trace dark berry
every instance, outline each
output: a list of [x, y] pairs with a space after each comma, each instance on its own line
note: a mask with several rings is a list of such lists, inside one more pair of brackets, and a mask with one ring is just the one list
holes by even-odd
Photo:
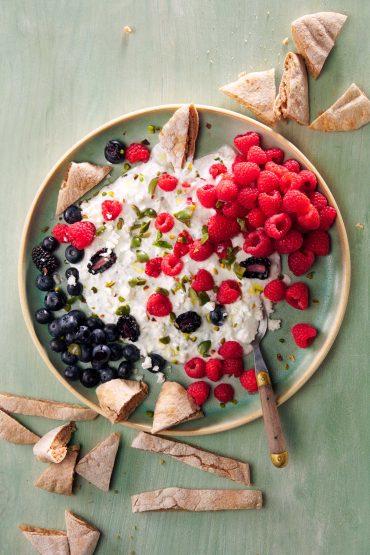
[[104, 152], [105, 156], [109, 163], [116, 164], [123, 162], [125, 158], [125, 145], [121, 141], [117, 140], [111, 140], [106, 144]]
[[78, 269], [73, 267], [70, 267], [66, 270], [65, 275], [67, 279], [72, 276], [77, 280], [79, 279], [79, 273]]
[[118, 343], [110, 343], [109, 346], [111, 353], [110, 360], [113, 361], [117, 361], [121, 359], [122, 357], [122, 345]]
[[152, 367], [147, 369], [151, 372], [154, 373], [164, 370], [165, 366], [167, 365], [167, 361], [160, 355], [155, 353], [150, 353], [149, 356], [152, 362]]
[[42, 324], [46, 324], [51, 323], [53, 319], [53, 315], [48, 309], [44, 308], [39, 308], [35, 313], [35, 318], [38, 323]]
[[128, 379], [131, 375], [133, 367], [133, 363], [131, 361], [127, 360], [123, 360], [120, 364], [117, 371], [118, 378], [124, 379]]
[[66, 258], [68, 262], [72, 263], [72, 264], [80, 262], [83, 259], [84, 255], [84, 250], [79, 250], [70, 244], [66, 249], [65, 252], [65, 258]]
[[65, 334], [65, 341], [67, 345], [69, 345], [73, 343], [75, 343], [76, 339], [75, 334], [76, 336], [75, 332], [68, 332], [66, 333]]
[[67, 346], [65, 341], [63, 339], [55, 338], [51, 340], [49, 344], [52, 351], [57, 352], [55, 353], [60, 353], [66, 350]]
[[68, 313], [61, 316], [61, 317], [59, 321], [60, 322], [61, 330], [64, 332], [72, 332], [76, 331], [80, 324], [78, 317], [74, 314]]
[[68, 351], [64, 351], [61, 356], [61, 360], [66, 364], [69, 365], [73, 365], [77, 363], [78, 359], [77, 355], [71, 353], [67, 350]]
[[110, 381], [113, 379], [117, 378], [117, 373], [116, 369], [108, 366], [106, 366], [98, 370], [100, 377], [100, 381], [103, 383]]
[[227, 313], [225, 307], [222, 305], [216, 305], [214, 309], [210, 313], [210, 319], [213, 324], [219, 326], [223, 325], [223, 324], [227, 317]]
[[69, 295], [74, 296], [78, 296], [82, 294], [83, 287], [81, 283], [79, 282], [78, 282], [74, 285], [67, 285], [67, 291]]
[[133, 342], [137, 341], [140, 335], [140, 328], [136, 320], [132, 315], [126, 315], [119, 318], [117, 323], [117, 327], [120, 333], [123, 338], [128, 339]]
[[53, 277], [50, 275], [41, 274], [37, 276], [36, 281], [36, 285], [39, 290], [44, 291], [44, 292], [53, 290], [55, 285]]
[[91, 364], [92, 368], [96, 370], [100, 370], [102, 368], [106, 366], [106, 362], [101, 362], [93, 360], [91, 360]]
[[107, 341], [110, 342], [116, 341], [119, 337], [120, 335], [119, 331], [116, 325], [114, 324], [108, 324], [104, 327], [104, 331], [106, 335]]
[[91, 333], [90, 329], [87, 326], [83, 325], [78, 328], [78, 329], [75, 335], [75, 341], [79, 343], [89, 343], [89, 342], [91, 338]]
[[57, 338], [62, 335], [62, 332], [60, 328], [59, 321], [57, 320], [53, 320], [55, 321], [51, 321], [48, 325], [48, 329], [49, 333], [53, 338]]
[[64, 211], [63, 216], [66, 223], [71, 224], [82, 220], [82, 213], [81, 208], [75, 205], [71, 205]]
[[81, 350], [79, 358], [80, 361], [86, 363], [91, 361], [92, 357], [92, 349], [89, 345], [83, 344], [81, 344]]
[[81, 370], [77, 365], [68, 365], [64, 370], [64, 374], [65, 378], [71, 381], [75, 381], [79, 379], [80, 378]]
[[102, 363], [106, 363], [110, 358], [111, 353], [110, 349], [107, 345], [103, 344], [99, 345], [97, 345], [93, 348], [92, 355], [92, 360]]
[[195, 331], [200, 327], [201, 323], [201, 318], [196, 312], [192, 311], [188, 311], [181, 314], [175, 319], [175, 324], [178, 329], [184, 333], [191, 333]]
[[52, 254], [40, 246], [35, 246], [32, 250], [31, 254], [33, 262], [40, 272], [44, 273], [51, 274], [56, 271], [59, 266], [59, 260]]
[[240, 266], [246, 269], [244, 272], [243, 277], [251, 279], [259, 279], [264, 280], [268, 278], [270, 272], [271, 262], [269, 258], [263, 257], [254, 257], [252, 256], [241, 262], [240, 261]]
[[138, 361], [140, 358], [140, 351], [135, 345], [129, 344], [126, 344], [122, 345], [122, 356], [127, 360], [133, 363]]
[[83, 371], [80, 377], [81, 384], [88, 388], [95, 387], [100, 381], [99, 373], [95, 370], [92, 368], [88, 368]]
[[77, 318], [80, 325], [84, 324], [86, 320], [86, 317], [83, 311], [82, 310], [74, 309], [69, 312], [69, 315], [72, 316], [72, 315], [76, 317]]
[[46, 308], [52, 311], [57, 311], [61, 309], [65, 306], [66, 302], [66, 298], [65, 294], [61, 291], [49, 291], [45, 297], [44, 302], [45, 308]]
[[89, 328], [91, 330], [99, 329], [103, 329], [104, 327], [104, 323], [100, 318], [96, 317], [90, 317], [88, 318], [87, 319], [86, 324]]
[[117, 258], [116, 254], [112, 251], [108, 254], [108, 248], [104, 248], [97, 251], [91, 258], [87, 266], [88, 270], [91, 274], [95, 275], [99, 273], [102, 273], [109, 268], [116, 262]]
[[57, 239], [56, 238], [52, 236], [49, 236], [44, 238], [41, 245], [43, 249], [49, 252], [53, 252], [54, 251], [59, 247], [59, 243]]
[[92, 343], [98, 345], [107, 343], [106, 342], [106, 337], [105, 333], [102, 329], [96, 328], [98, 329], [94, 329], [91, 333], [91, 339]]

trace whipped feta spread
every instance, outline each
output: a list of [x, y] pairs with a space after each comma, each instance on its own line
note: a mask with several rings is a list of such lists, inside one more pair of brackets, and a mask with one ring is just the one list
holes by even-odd
[[[196, 195], [197, 188], [207, 183], [217, 184], [221, 176], [214, 179], [209, 175], [209, 169], [212, 164], [222, 161], [230, 169], [236, 153], [230, 146], [223, 146], [218, 151], [186, 164], [185, 168], [174, 172], [159, 144], [155, 145], [148, 162], [135, 166], [113, 182], [104, 186], [96, 196], [83, 202], [81, 206], [83, 217], [96, 225], [97, 236], [86, 250], [82, 261], [76, 264], [84, 287], [84, 296], [91, 312], [99, 316], [107, 323], [117, 323], [122, 307], [129, 305], [131, 315], [135, 317], [140, 327], [140, 336], [136, 344], [144, 358], [143, 368], [149, 363], [148, 353], [158, 353], [172, 363], [181, 363], [194, 356], [199, 356], [198, 345], [205, 341], [211, 341], [210, 353], [216, 351], [222, 340], [236, 340], [242, 344], [246, 352], [257, 331], [261, 316], [261, 292], [268, 281], [277, 277], [280, 272], [280, 258], [276, 253], [270, 258], [272, 263], [269, 280], [238, 279], [233, 270], [222, 266], [216, 254], [201, 262], [196, 262], [187, 255], [183, 257], [184, 268], [176, 278], [162, 274], [157, 278], [145, 275], [145, 262], [138, 261], [138, 250], [152, 258], [164, 255], [171, 250], [154, 245], [157, 235], [153, 217], [144, 217], [139, 220], [137, 214], [151, 208], [158, 214], [162, 212], [174, 214], [189, 207], [193, 201], [195, 208], [191, 220], [190, 228], [175, 218], [175, 227], [161, 238], [173, 246], [179, 233], [187, 229], [195, 239], [202, 237], [202, 228], [213, 213], [200, 205]], [[184, 283], [182, 288], [175, 284], [185, 276], [190, 278], [201, 268], [206, 269], [213, 275], [216, 286], [226, 279], [239, 280], [242, 296], [238, 301], [224, 306], [228, 316], [222, 326], [215, 326], [209, 320], [209, 314], [216, 304], [216, 292], [208, 291], [210, 300], [202, 306], [189, 295], [190, 283]], [[192, 309], [202, 317], [201, 327], [191, 334], [184, 334], [175, 327], [170, 316], [155, 318], [146, 314], [147, 299], [158, 288], [167, 289], [176, 316]], [[116, 263], [102, 273], [90, 274], [87, 266], [90, 259], [97, 251], [106, 248], [108, 254], [113, 251], [117, 257]], [[165, 192], [157, 187], [153, 196], [147, 191], [152, 179], [164, 171], [175, 175], [180, 181], [175, 191]], [[105, 223], [102, 214], [102, 201], [111, 199], [119, 200], [124, 205], [119, 219]], [[132, 247], [133, 226], [147, 222], [148, 228], [141, 238], [140, 247]], [[236, 256], [236, 263], [244, 260], [249, 256], [242, 250], [243, 238], [241, 234], [232, 240], [233, 246], [241, 247]], [[279, 327], [279, 320], [271, 321], [271, 328]], [[268, 312], [272, 311], [272, 303], [267, 303]], [[133, 285], [138, 279], [140, 285]]]

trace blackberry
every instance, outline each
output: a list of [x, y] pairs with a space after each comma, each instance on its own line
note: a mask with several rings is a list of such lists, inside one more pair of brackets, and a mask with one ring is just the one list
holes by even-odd
[[186, 333], [191, 333], [196, 331], [201, 325], [201, 318], [196, 312], [192, 311], [188, 311], [181, 314], [177, 317], [175, 321], [175, 325], [181, 332]]
[[112, 251], [108, 254], [108, 248], [103, 248], [96, 252], [91, 258], [87, 266], [89, 272], [93, 275], [100, 273], [102, 273], [109, 268], [116, 262], [117, 258], [116, 254]]
[[57, 270], [60, 264], [58, 259], [51, 253], [46, 250], [40, 246], [35, 246], [32, 250], [31, 254], [33, 262], [39, 271], [45, 274], [51, 274]]
[[246, 269], [244, 272], [243, 277], [253, 279], [259, 279], [264, 280], [268, 278], [270, 273], [271, 261], [266, 257], [254, 257], [252, 256], [241, 262], [240, 261], [240, 266]]
[[[163, 370], [167, 364], [167, 362], [161, 355], [154, 353], [150, 353], [149, 356], [152, 362], [152, 367], [147, 369], [154, 374]], [[157, 369], [153, 368], [157, 367]]]
[[222, 305], [216, 305], [214, 309], [209, 314], [211, 322], [215, 325], [219, 326], [223, 325], [224, 322], [227, 317], [227, 313], [224, 306]]
[[128, 339], [133, 342], [137, 341], [140, 335], [140, 328], [136, 320], [133, 316], [129, 315], [124, 315], [119, 318], [117, 322], [117, 327], [120, 333], [123, 338]]
[[121, 141], [117, 140], [111, 140], [106, 144], [104, 152], [106, 160], [113, 164], [117, 164], [123, 162], [125, 158], [125, 145]]

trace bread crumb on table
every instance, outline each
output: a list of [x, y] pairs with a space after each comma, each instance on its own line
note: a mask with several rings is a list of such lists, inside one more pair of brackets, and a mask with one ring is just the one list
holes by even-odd
[[127, 25], [123, 27], [123, 32], [127, 34], [131, 34], [133, 32], [133, 28]]
[[285, 45], [287, 45], [289, 43], [289, 39], [290, 38], [286, 37], [282, 40], [282, 44]]
[[355, 226], [357, 229], [362, 230], [363, 230], [365, 226], [364, 225], [363, 223], [356, 223]]

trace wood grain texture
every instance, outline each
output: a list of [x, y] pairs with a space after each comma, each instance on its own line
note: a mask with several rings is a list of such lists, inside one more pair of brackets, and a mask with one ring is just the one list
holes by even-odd
[[[217, 87], [236, 78], [240, 70], [255, 71], [275, 66], [280, 77], [284, 56], [293, 44], [283, 45], [293, 19], [313, 11], [334, 9], [350, 16], [317, 82], [310, 81], [311, 119], [327, 107], [353, 82], [370, 93], [368, 46], [369, 4], [360, 0], [304, 0], [300, 1], [236, 0], [147, 0], [139, 3], [132, 0], [2, 0], [0, 7], [1, 86], [0, 141], [2, 202], [0, 208], [2, 237], [0, 350], [3, 360], [1, 390], [70, 402], [74, 401], [43, 365], [23, 325], [16, 288], [16, 258], [21, 225], [36, 190], [50, 167], [76, 140], [111, 118], [136, 108], [170, 102], [192, 101], [239, 109], [219, 92]], [[336, 343], [321, 369], [300, 392], [279, 410], [291, 457], [285, 472], [273, 468], [268, 459], [262, 421], [216, 436], [198, 438], [195, 442], [203, 448], [252, 463], [254, 483], [267, 494], [263, 511], [211, 514], [131, 514], [130, 494], [170, 486], [206, 488], [228, 487], [231, 482], [176, 464], [128, 447], [135, 433], [122, 429], [124, 447], [119, 454], [110, 493], [104, 494], [78, 477], [76, 494], [67, 505], [100, 529], [103, 534], [96, 553], [107, 555], [170, 555], [175, 544], [177, 555], [200, 552], [207, 555], [242, 554], [363, 555], [369, 551], [367, 486], [369, 453], [367, 393], [368, 389], [368, 286], [363, 284], [368, 272], [368, 154], [370, 146], [370, 125], [354, 133], [326, 135], [292, 124], [281, 123], [278, 128], [315, 163], [333, 190], [347, 224], [353, 263], [352, 291], [345, 321]], [[22, 521], [49, 528], [64, 528], [65, 499], [35, 489], [32, 484], [44, 467], [32, 457], [32, 447], [1, 444], [0, 468], [0, 532], [2, 553], [29, 554], [29, 546], [16, 527]], [[111, 425], [100, 417], [97, 421], [80, 423], [75, 437], [85, 453], [111, 432]], [[50, 429], [50, 421], [22, 416], [18, 419], [40, 435]], [[121, 31], [124, 25], [133, 26], [133, 34], [123, 37]], [[359, 222], [366, 224], [363, 231], [354, 226]]]

